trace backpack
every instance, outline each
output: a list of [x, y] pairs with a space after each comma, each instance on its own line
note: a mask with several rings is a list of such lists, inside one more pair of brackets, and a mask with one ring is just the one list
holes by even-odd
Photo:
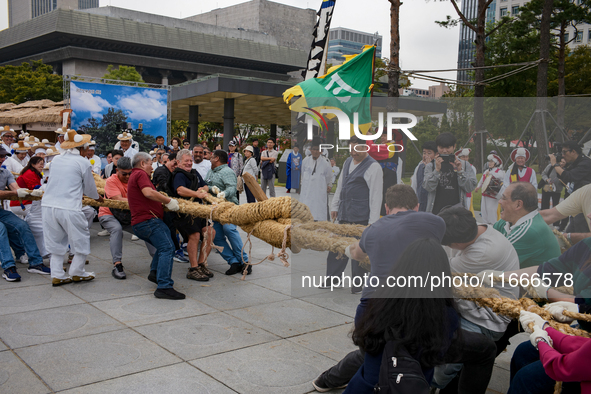
[[430, 390], [430, 386], [424, 376], [420, 363], [416, 359], [411, 356], [404, 346], [400, 345], [397, 340], [389, 339], [386, 343], [383, 353], [378, 382], [374, 388], [374, 393], [387, 394], [429, 394]]
[[197, 171], [193, 168], [190, 173], [180, 168], [176, 168], [172, 173], [168, 180], [168, 183], [166, 187], [169, 191], [168, 195], [177, 198], [183, 198], [179, 196], [174, 187], [174, 178], [177, 173], [183, 173], [192, 183], [190, 189], [196, 191], [198, 188], [202, 178]]

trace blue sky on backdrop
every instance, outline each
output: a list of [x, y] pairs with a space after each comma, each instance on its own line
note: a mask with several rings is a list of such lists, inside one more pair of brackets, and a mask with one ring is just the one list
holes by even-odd
[[154, 136], [161, 135], [166, 135], [167, 117], [167, 91], [162, 89], [155, 89], [136, 87], [80, 82], [71, 82], [70, 90], [72, 114], [72, 127], [76, 129], [87, 122], [90, 117], [101, 119], [103, 114], [111, 107], [122, 110], [128, 116], [128, 122], [132, 123], [132, 128], [137, 129], [139, 122], [143, 124], [144, 133]]

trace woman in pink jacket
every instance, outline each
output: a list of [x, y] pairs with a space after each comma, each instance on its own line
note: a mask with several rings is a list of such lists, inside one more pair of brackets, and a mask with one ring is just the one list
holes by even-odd
[[[524, 393], [539, 394], [546, 393], [550, 394], [554, 393], [554, 385], [556, 381], [564, 381], [562, 394], [576, 393], [591, 394], [591, 338], [586, 338], [566, 335], [552, 328], [539, 315], [529, 312], [522, 311], [519, 319], [524, 330], [530, 333], [530, 342], [524, 342], [518, 346], [511, 360], [511, 384], [507, 394]], [[529, 327], [530, 322], [534, 324], [533, 331]]]

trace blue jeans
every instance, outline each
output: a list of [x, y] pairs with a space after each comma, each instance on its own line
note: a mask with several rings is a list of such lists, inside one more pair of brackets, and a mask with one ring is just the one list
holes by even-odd
[[[554, 393], [554, 389], [555, 381], [547, 375], [540, 359], [538, 350], [528, 341], [520, 344], [516, 349], [511, 360], [510, 369], [510, 387], [507, 394], [550, 394]], [[580, 383], [576, 383], [572, 382], [568, 383], [564, 382], [562, 393], [565, 394], [580, 393]]]
[[42, 260], [33, 235], [27, 223], [23, 220], [19, 218], [12, 212], [0, 209], [0, 257], [2, 269], [6, 269], [15, 266], [15, 262], [10, 247], [12, 246], [18, 258], [23, 255], [23, 251], [27, 253], [29, 260], [29, 266], [34, 266], [42, 264]]
[[135, 234], [141, 239], [156, 247], [156, 252], [153, 256], [150, 269], [157, 272], [158, 289], [163, 289], [172, 288], [174, 283], [171, 277], [173, 262], [173, 257], [175, 250], [170, 234], [169, 229], [161, 219], [153, 218], [132, 226]]
[[[214, 244], [217, 246], [223, 247], [223, 251], [220, 253], [225, 261], [229, 264], [237, 263], [242, 264], [241, 252], [243, 247], [243, 243], [239, 234], [237, 228], [234, 224], [227, 224], [223, 225], [214, 221], [213, 225], [215, 232]], [[245, 251], [242, 255], [244, 262], [248, 262], [248, 257]], [[230, 244], [229, 246], [226, 241], [226, 237]]]

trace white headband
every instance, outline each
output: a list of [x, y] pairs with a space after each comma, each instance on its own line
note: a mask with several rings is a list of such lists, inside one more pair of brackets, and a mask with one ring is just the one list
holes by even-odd
[[35, 150], [35, 154], [42, 153], [46, 153], [46, 150], [42, 148], [38, 148]]

